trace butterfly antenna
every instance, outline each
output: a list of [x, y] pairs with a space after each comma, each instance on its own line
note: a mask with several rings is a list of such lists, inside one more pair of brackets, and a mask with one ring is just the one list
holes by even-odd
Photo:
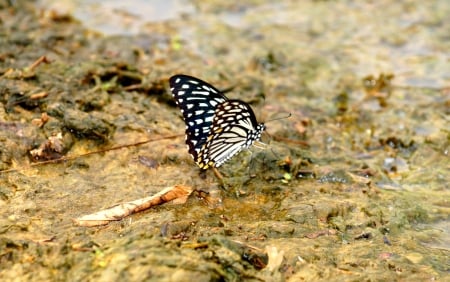
[[265, 124], [269, 122], [272, 122], [278, 120], [286, 119], [291, 117], [292, 115], [293, 114], [289, 113], [285, 116], [279, 117], [272, 119], [270, 119], [264, 122]]

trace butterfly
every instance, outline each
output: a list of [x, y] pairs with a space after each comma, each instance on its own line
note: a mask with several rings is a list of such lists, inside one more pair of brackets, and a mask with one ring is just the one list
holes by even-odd
[[214, 87], [206, 82], [191, 76], [179, 74], [172, 76], [169, 80], [170, 88], [176, 103], [182, 113], [186, 126], [185, 136], [189, 154], [190, 154], [198, 166], [202, 169], [207, 169], [211, 167], [219, 167], [242, 150], [247, 148], [260, 139], [261, 135], [265, 128], [265, 124], [257, 122], [254, 112], [248, 104], [240, 100], [230, 100], [222, 93]]

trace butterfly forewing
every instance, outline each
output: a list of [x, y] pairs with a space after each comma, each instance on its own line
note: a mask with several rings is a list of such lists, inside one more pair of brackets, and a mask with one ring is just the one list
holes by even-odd
[[196, 78], [185, 75], [174, 75], [169, 81], [172, 93], [176, 103], [182, 112], [184, 120], [186, 124], [186, 143], [188, 146], [189, 152], [195, 161], [198, 157], [198, 154], [206, 141], [209, 135], [213, 121], [216, 107], [228, 99], [218, 90], [209, 84]]

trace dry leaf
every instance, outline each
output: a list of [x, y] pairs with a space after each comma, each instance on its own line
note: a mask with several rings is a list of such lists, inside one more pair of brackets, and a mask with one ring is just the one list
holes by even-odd
[[137, 212], [145, 210], [154, 206], [170, 202], [174, 204], [181, 204], [185, 203], [187, 199], [192, 192], [192, 188], [187, 186], [177, 185], [172, 187], [168, 187], [152, 196], [116, 205], [108, 209], [80, 217], [73, 220], [76, 225], [90, 227], [108, 224], [111, 221], [115, 221], [120, 220], [129, 215]]

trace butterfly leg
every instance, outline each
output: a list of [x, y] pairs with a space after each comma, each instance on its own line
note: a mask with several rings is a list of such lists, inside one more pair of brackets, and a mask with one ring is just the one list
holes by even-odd
[[254, 147], [261, 149], [266, 149], [268, 146], [269, 145], [258, 140], [255, 140], [253, 144]]

